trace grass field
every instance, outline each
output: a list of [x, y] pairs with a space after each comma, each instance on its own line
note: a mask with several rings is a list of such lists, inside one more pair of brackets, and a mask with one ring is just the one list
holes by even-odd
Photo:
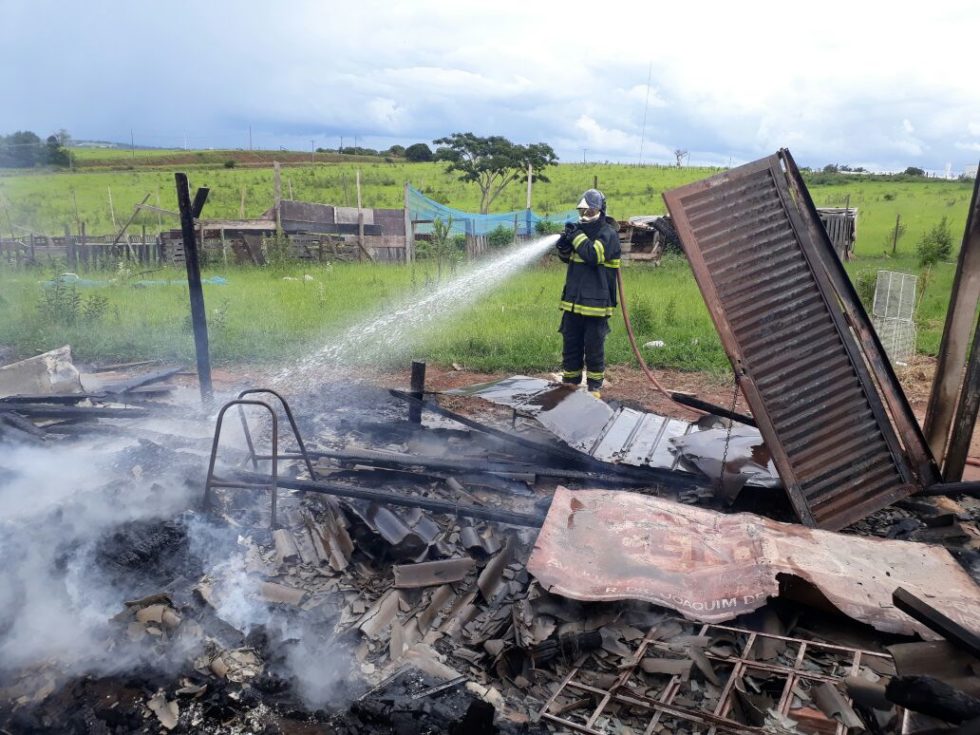
[[[75, 231], [75, 205], [90, 234], [107, 234], [114, 231], [108, 200], [110, 189], [117, 224], [129, 216], [134, 205], [150, 193], [150, 204], [176, 210], [173, 167], [154, 167], [149, 160], [140, 162], [132, 170], [80, 171], [73, 173], [14, 173], [0, 176], [0, 231], [7, 235], [11, 224], [45, 233], [62, 234], [66, 225]], [[948, 216], [955, 240], [962, 234], [972, 186], [969, 182], [930, 180], [902, 180], [865, 177], [837, 177], [832, 184], [820, 184], [820, 175], [809, 187], [816, 205], [841, 206], [846, 202], [860, 210], [856, 251], [859, 256], [878, 256], [891, 251], [891, 234], [898, 214], [907, 229], [897, 245], [899, 254], [911, 254], [918, 239], [943, 216]], [[446, 174], [440, 164], [370, 163], [295, 164], [283, 168], [283, 195], [306, 200], [350, 206], [356, 205], [355, 170], [361, 169], [363, 204], [368, 207], [403, 207], [403, 184], [407, 181], [432, 198], [462, 210], [476, 211], [479, 196], [475, 185], [463, 183]], [[595, 178], [607, 196], [613, 217], [663, 213], [662, 191], [717, 173], [712, 169], [594, 164], [561, 164], [547, 172], [551, 182], [535, 184], [534, 209], [539, 212], [566, 211]], [[204, 216], [215, 218], [238, 218], [244, 188], [246, 217], [258, 217], [273, 203], [273, 174], [266, 160], [262, 168], [226, 168], [212, 164], [187, 167], [192, 185], [212, 188]], [[494, 204], [494, 211], [508, 211], [524, 207], [524, 187], [513, 184]], [[177, 226], [176, 219], [145, 213], [136, 222], [152, 229]], [[224, 152], [143, 152], [149, 154], [163, 153], [220, 157]]]
[[[275, 361], [298, 358], [368, 316], [433, 285], [436, 266], [423, 261], [412, 267], [347, 264], [283, 269], [236, 269], [219, 271], [230, 283], [206, 288], [214, 357], [219, 363], [244, 360]], [[95, 168], [55, 174], [14, 172], [0, 175], [0, 230], [6, 235], [13, 225], [56, 234], [75, 227], [75, 206], [91, 234], [113, 232], [107, 197], [111, 188], [117, 223], [149, 192], [151, 204], [176, 209], [172, 166], [155, 164], [190, 155], [206, 162], [188, 167], [192, 186], [211, 186], [206, 217], [237, 217], [244, 189], [246, 217], [256, 217], [273, 204], [272, 168], [225, 167], [211, 163], [229, 152], [146, 151], [130, 170], [117, 167], [129, 151], [88, 150]], [[0, 266], [0, 341], [26, 355], [70, 342], [81, 359], [176, 358], [190, 360], [193, 354], [185, 285], [139, 287], [124, 273], [110, 285], [53, 292], [37, 284], [46, 277], [38, 271], [6, 271]], [[879, 268], [920, 274], [924, 289], [918, 313], [920, 352], [937, 352], [954, 266], [945, 262], [921, 274], [914, 253], [917, 239], [943, 216], [948, 217], [956, 244], [963, 230], [972, 187], [966, 182], [837, 176], [830, 178], [811, 175], [809, 188], [817, 205], [841, 206], [846, 202], [859, 209], [857, 259], [846, 266], [853, 277], [869, 280]], [[547, 370], [558, 364], [557, 301], [564, 271], [554, 265], [529, 269], [474, 306], [452, 315], [444, 329], [392, 350], [392, 360], [415, 354], [442, 363], [458, 362], [478, 370]], [[623, 270], [639, 338], [664, 340], [666, 346], [647, 355], [654, 366], [723, 372], [729, 366], [686, 261], [678, 258], [657, 269], [632, 266]], [[350, 206], [356, 203], [355, 172], [361, 170], [364, 206], [401, 207], [405, 180], [437, 200], [463, 210], [476, 210], [477, 188], [448, 177], [441, 165], [376, 162], [300, 164], [283, 167], [284, 196]], [[565, 211], [596, 178], [616, 217], [663, 212], [662, 191], [714, 174], [710, 169], [593, 164], [562, 164], [547, 172], [552, 182], [535, 185], [535, 211]], [[608, 342], [609, 362], [621, 364], [633, 361], [622, 328], [617, 326]], [[493, 206], [499, 212], [523, 207], [524, 187], [513, 185]], [[137, 220], [151, 231], [178, 226], [172, 217], [146, 213]], [[889, 256], [896, 214], [906, 227], [895, 258]], [[181, 271], [153, 273], [156, 280], [183, 280]], [[114, 170], [98, 170], [98, 166], [112, 164], [111, 155], [118, 159]], [[52, 264], [47, 279], [64, 269]], [[313, 280], [285, 281], [309, 274]]]
[[[227, 277], [227, 285], [205, 285], [213, 357], [217, 364], [246, 361], [270, 363], [293, 360], [327, 345], [353, 326], [437, 286], [434, 266], [424, 262], [413, 267], [339, 263], [330, 267], [270, 269], [242, 268], [207, 272]], [[47, 273], [0, 270], [0, 344], [14, 345], [22, 356], [70, 343], [81, 360], [98, 360], [154, 358], [193, 360], [193, 347], [184, 274], [176, 270], [153, 273], [154, 280], [174, 280], [177, 284], [141, 286], [124, 273], [106, 285], [55, 290], [40, 284], [59, 270]], [[458, 363], [482, 371], [542, 371], [556, 368], [560, 352], [557, 303], [565, 269], [554, 263], [529, 268], [471, 307], [446, 315], [441, 328], [389, 346], [388, 358], [396, 364], [415, 356], [442, 364]], [[623, 273], [634, 324], [640, 341], [664, 340], [664, 347], [644, 351], [651, 366], [723, 372], [730, 368], [686, 260], [672, 257], [661, 268], [625, 267]], [[919, 350], [934, 353], [937, 349], [954, 268], [945, 263], [931, 270], [919, 312]], [[610, 364], [633, 364], [620, 316], [616, 315], [606, 349]], [[915, 264], [907, 259], [883, 263], [887, 267], [908, 270]], [[859, 268], [875, 270], [882, 262], [866, 262]]]

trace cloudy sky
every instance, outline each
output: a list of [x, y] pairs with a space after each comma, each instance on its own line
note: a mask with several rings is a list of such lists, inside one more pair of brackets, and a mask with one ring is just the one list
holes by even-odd
[[76, 138], [118, 141], [172, 147], [247, 147], [250, 125], [255, 148], [337, 147], [341, 141], [378, 148], [424, 141], [458, 131], [503, 135], [517, 142], [548, 142], [564, 161], [672, 162], [674, 148], [690, 150], [690, 163], [737, 164], [788, 146], [802, 165], [846, 164], [884, 169], [923, 168], [958, 172], [980, 160], [980, 85], [977, 81], [980, 4], [974, 0], [934, 0], [930, 2], [712, 2], [469, 0], [314, 2], [88, 0], [84, 2], [0, 0], [5, 35], [0, 48], [0, 134], [27, 128], [44, 135], [64, 127]]

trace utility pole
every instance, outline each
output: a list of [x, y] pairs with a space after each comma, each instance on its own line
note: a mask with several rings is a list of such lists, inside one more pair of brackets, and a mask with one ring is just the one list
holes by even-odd
[[315, 165], [315, 144], [314, 140], [311, 140], [311, 164]]
[[586, 157], [587, 149], [585, 148], [583, 148], [583, 164], [586, 163]]
[[131, 131], [131, 148], [132, 158], [135, 159], [135, 151], [134, 134], [132, 128]]
[[253, 150], [252, 133], [252, 127], [253, 126], [249, 125], [249, 141], [248, 148], [250, 152]]
[[343, 154], [343, 137], [341, 134], [340, 139], [340, 147], [338, 150], [338, 154]]
[[897, 249], [897, 242], [899, 237], [900, 229], [900, 214], [896, 214], [896, 219], [895, 226], [893, 234], [893, 243], [892, 256], [896, 255]]

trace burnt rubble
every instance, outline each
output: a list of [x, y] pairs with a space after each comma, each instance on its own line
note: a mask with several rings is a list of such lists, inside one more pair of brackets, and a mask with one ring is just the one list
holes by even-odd
[[[578, 600], [528, 570], [556, 508], [552, 497], [575, 488], [629, 488], [625, 495], [730, 511], [729, 498], [691, 465], [676, 485], [653, 472], [644, 485], [640, 467], [619, 475], [617, 467], [584, 456], [576, 463], [557, 461], [553, 441], [537, 422], [473, 398], [447, 395], [444, 412], [423, 411], [420, 423], [409, 420], [404, 399], [362, 383], [346, 390], [303, 397], [297, 419], [310, 465], [284, 434], [276, 525], [272, 525], [270, 488], [215, 487], [209, 511], [190, 508], [106, 527], [85, 556], [120, 595], [100, 634], [109, 653], [97, 666], [62, 669], [53, 662], [5, 668], [0, 678], [0, 727], [9, 732], [402, 733], [447, 732], [700, 732], [911, 732], [916, 716], [896, 703], [938, 714], [909, 694], [909, 684], [927, 676], [969, 697], [978, 660], [960, 655], [955, 671], [908, 664], [924, 657], [899, 647], [939, 645], [851, 624], [835, 606], [798, 579], [758, 588], [758, 607], [726, 622], [708, 622], [689, 606], [638, 600], [630, 590], [609, 601]], [[116, 498], [134, 483], [153, 487], [174, 468], [203, 479], [204, 453], [148, 440], [137, 423], [131, 429], [138, 438], [111, 452], [104, 484]], [[942, 535], [940, 542], [968, 553], [976, 539], [969, 498], [961, 505], [924, 499], [881, 511], [850, 532], [897, 537], [955, 522], [966, 531]], [[249, 477], [268, 477], [270, 462], [262, 459], [272, 428], [249, 414], [253, 447], [228, 439], [218, 449], [216, 477], [233, 476], [244, 461]], [[735, 502], [787, 512], [779, 488], [744, 489]], [[343, 495], [345, 488], [386, 494], [374, 500]], [[508, 427], [512, 440], [473, 427]], [[487, 519], [496, 516], [526, 520], [515, 525]], [[466, 416], [471, 426], [462, 426], [444, 413]], [[924, 638], [940, 638], [926, 626], [919, 627]]]

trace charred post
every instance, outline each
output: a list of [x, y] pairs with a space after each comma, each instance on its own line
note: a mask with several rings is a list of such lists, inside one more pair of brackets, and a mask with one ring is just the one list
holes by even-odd
[[186, 174], [178, 172], [175, 176], [189, 290], [192, 321], [194, 334], [197, 366], [201, 395], [203, 403], [210, 403], [213, 397], [207, 325], [194, 221], [200, 214], [206, 201], [209, 189], [201, 187], [197, 190], [193, 204], [191, 203], [188, 182]]
[[[411, 365], [411, 377], [410, 382], [411, 396], [419, 401], [423, 400], [424, 394], [426, 363], [421, 361], [413, 361]], [[408, 408], [409, 421], [417, 424], [421, 424], [422, 408], [420, 403], [411, 402]]]

